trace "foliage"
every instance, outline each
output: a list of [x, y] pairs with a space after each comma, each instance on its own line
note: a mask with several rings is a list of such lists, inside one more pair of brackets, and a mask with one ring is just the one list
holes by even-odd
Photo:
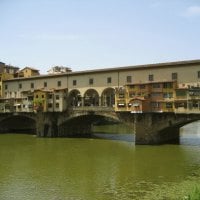
[[191, 200], [200, 200], [200, 187], [198, 187], [196, 186], [194, 190], [187, 196], [188, 197], [184, 199]]

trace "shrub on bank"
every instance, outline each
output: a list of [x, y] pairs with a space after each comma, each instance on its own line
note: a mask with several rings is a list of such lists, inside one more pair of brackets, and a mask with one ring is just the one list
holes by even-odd
[[188, 196], [183, 199], [187, 200], [200, 200], [200, 188], [199, 187], [195, 187], [195, 188]]

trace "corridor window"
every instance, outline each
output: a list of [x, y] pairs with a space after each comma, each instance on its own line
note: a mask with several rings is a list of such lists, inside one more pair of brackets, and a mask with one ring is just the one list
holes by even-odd
[[31, 83], [31, 88], [34, 88], [34, 83]]
[[5, 85], [5, 90], [7, 90], [8, 89], [8, 85]]
[[22, 88], [22, 84], [20, 82], [19, 87], [20, 90]]
[[59, 95], [56, 95], [56, 100], [59, 100]]
[[127, 76], [126, 79], [127, 84], [128, 83], [132, 83], [132, 76]]
[[60, 87], [61, 85], [61, 81], [57, 81], [57, 86]]
[[200, 71], [197, 72], [197, 76], [200, 80]]
[[77, 84], [77, 80], [73, 80], [73, 86], [76, 86]]
[[47, 82], [44, 82], [44, 87], [47, 87]]
[[176, 73], [172, 73], [172, 80], [177, 80], [178, 76], [178, 74]]
[[93, 85], [94, 81], [93, 78], [90, 78], [89, 81], [89, 85]]
[[154, 81], [154, 77], [153, 74], [150, 74], [149, 77], [149, 81]]
[[107, 83], [111, 83], [112, 81], [111, 77], [108, 77], [107, 79]]

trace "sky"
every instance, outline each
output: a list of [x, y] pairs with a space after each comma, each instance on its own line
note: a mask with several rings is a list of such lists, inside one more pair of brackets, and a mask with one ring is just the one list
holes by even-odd
[[93, 69], [100, 69], [114, 67], [167, 62], [187, 60], [200, 59], [200, 0], [0, 0], [0, 61], [15, 66], [22, 68], [29, 66], [40, 70], [40, 73], [45, 74], [52, 66], [64, 66], [69, 67], [74, 71], [81, 71]]

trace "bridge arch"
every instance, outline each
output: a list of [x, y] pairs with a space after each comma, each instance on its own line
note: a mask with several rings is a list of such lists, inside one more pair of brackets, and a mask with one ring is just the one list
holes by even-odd
[[9, 116], [1, 120], [0, 121], [0, 133], [23, 133], [36, 134], [36, 120], [30, 117], [29, 117], [22, 115], [11, 115], [13, 116]]
[[74, 89], [70, 91], [68, 97], [68, 105], [73, 106], [80, 106], [82, 103], [82, 99], [80, 91], [78, 89]]
[[113, 106], [115, 103], [115, 89], [110, 87], [109, 88], [105, 88], [102, 93], [101, 96], [101, 104], [102, 106], [113, 107]]
[[87, 136], [91, 136], [92, 132], [92, 129], [93, 125], [100, 124], [102, 124], [110, 122], [115, 123], [119, 122], [119, 120], [117, 117], [105, 115], [105, 114], [89, 112], [90, 113], [81, 113], [77, 115], [73, 115], [68, 118], [60, 123], [58, 126], [59, 131], [58, 132], [59, 136], [74, 136], [72, 137], [80, 136], [82, 137]]
[[84, 106], [99, 106], [99, 93], [94, 89], [88, 89], [84, 94], [83, 100], [84, 102]]

